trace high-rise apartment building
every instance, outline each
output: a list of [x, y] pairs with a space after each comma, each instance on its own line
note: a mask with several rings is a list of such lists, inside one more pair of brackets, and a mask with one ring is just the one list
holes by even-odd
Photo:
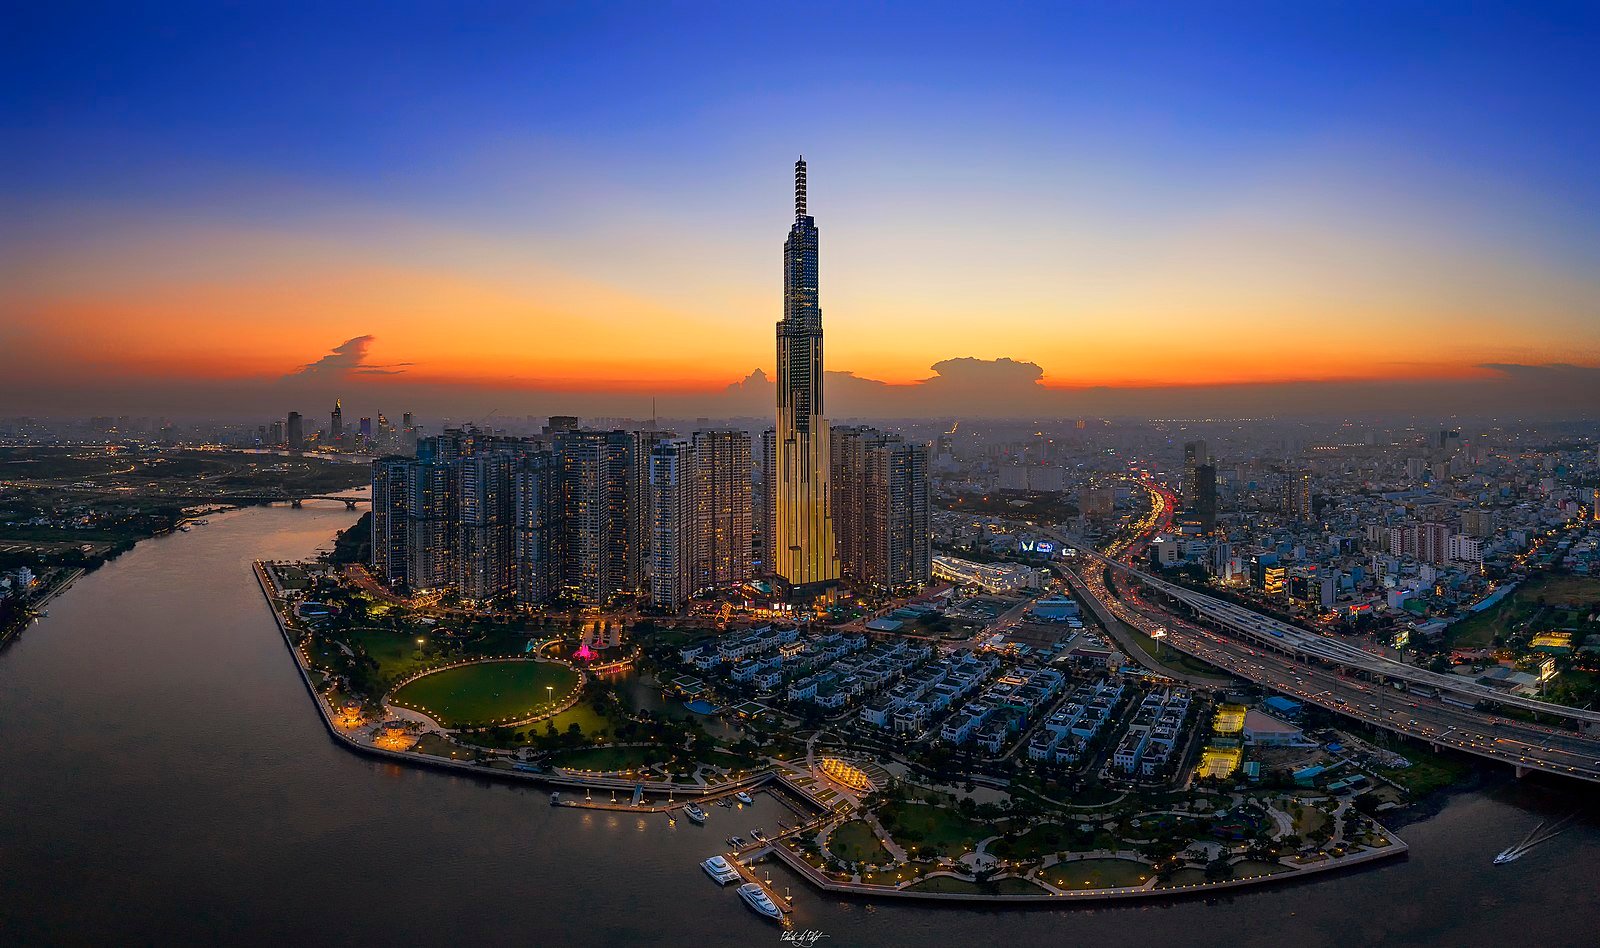
[[784, 248], [784, 315], [777, 327], [777, 401], [774, 572], [795, 589], [818, 588], [840, 577], [830, 510], [828, 427], [823, 406], [824, 380], [823, 337], [818, 285], [818, 233], [814, 218], [807, 214], [806, 164], [802, 158], [795, 166], [795, 219]]
[[692, 449], [689, 441], [668, 439], [653, 446], [649, 461], [649, 490], [652, 500], [650, 591], [652, 600], [657, 607], [672, 612], [683, 611], [694, 592], [694, 555], [693, 506], [690, 501], [691, 485]]
[[684, 440], [664, 440], [653, 447], [648, 480], [652, 509], [651, 521], [650, 594], [656, 606], [671, 611], [682, 611], [690, 597], [703, 590], [734, 585], [752, 578], [752, 467], [750, 435], [741, 430], [701, 430]]
[[929, 501], [929, 460], [926, 444], [907, 444], [901, 437], [866, 427], [841, 427], [830, 431], [832, 517], [837, 534], [841, 576], [862, 589], [883, 590], [927, 581], [931, 574], [931, 525]]
[[1203, 530], [1210, 532], [1216, 528], [1218, 503], [1216, 469], [1213, 464], [1203, 463], [1192, 468], [1193, 478], [1194, 499], [1191, 506], [1199, 521]]
[[388, 585], [405, 585], [407, 580], [406, 536], [407, 532], [406, 500], [412, 459], [393, 457], [374, 461], [371, 494], [371, 543], [374, 575]]
[[1286, 471], [1283, 490], [1283, 511], [1290, 518], [1305, 521], [1311, 520], [1313, 516], [1313, 508], [1310, 470], [1302, 468], [1297, 468]]
[[1198, 439], [1184, 443], [1184, 463], [1182, 487], [1182, 501], [1186, 508], [1193, 510], [1198, 502], [1197, 467], [1208, 464], [1210, 460], [1207, 442]]
[[693, 507], [695, 589], [731, 586], [752, 577], [751, 541], [752, 533], [752, 465], [750, 436], [745, 430], [697, 430], [691, 438], [691, 500]]
[[487, 603], [512, 592], [515, 584], [512, 523], [514, 510], [512, 473], [516, 458], [510, 451], [498, 450], [492, 445], [481, 445], [470, 455], [459, 459], [454, 465], [456, 477], [455, 489], [456, 535], [454, 562], [456, 573], [455, 589], [463, 599], [473, 603]]
[[519, 604], [530, 607], [541, 606], [558, 598], [561, 593], [564, 573], [564, 511], [561, 504], [560, 467], [551, 451], [535, 449], [524, 454], [516, 460], [513, 473], [513, 493], [512, 536], [516, 594]]
[[577, 602], [604, 606], [638, 590], [643, 573], [639, 555], [640, 541], [635, 532], [638, 498], [634, 452], [637, 444], [632, 432], [565, 430], [556, 432], [556, 452], [561, 468], [562, 505], [566, 530], [566, 573], [564, 584], [567, 596]]
[[776, 568], [775, 548], [777, 535], [776, 516], [777, 478], [777, 434], [775, 429], [769, 428], [762, 432], [760, 440], [760, 480], [758, 497], [760, 502], [756, 512], [757, 542], [758, 556], [762, 574], [772, 574]]

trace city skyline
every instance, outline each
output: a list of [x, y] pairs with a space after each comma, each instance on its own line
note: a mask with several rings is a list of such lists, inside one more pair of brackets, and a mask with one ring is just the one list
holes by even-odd
[[[1393, 36], [1427, 25], [1408, 45], [1372, 33], [1360, 11], [1299, 10], [1291, 21], [1224, 32], [1180, 15], [1022, 11], [974, 24], [949, 16], [908, 28], [912, 54], [874, 43], [905, 26], [891, 13], [827, 11], [783, 41], [768, 15], [607, 26], [582, 13], [533, 15], [496, 35], [401, 9], [380, 35], [335, 17], [321, 38], [259, 24], [249, 11], [171, 13], [126, 24], [102, 10], [87, 30], [31, 10], [8, 57], [19, 72], [7, 150], [5, 290], [0, 296], [0, 399], [22, 414], [91, 413], [112, 402], [145, 413], [263, 413], [336, 396], [462, 418], [486, 412], [624, 414], [752, 415], [771, 400], [771, 257], [758, 238], [775, 209], [772, 167], [804, 151], [829, 174], [830, 310], [848, 317], [830, 337], [829, 397], [839, 417], [1074, 414], [1169, 415], [1172, 403], [1232, 414], [1266, 402], [1288, 414], [1414, 407], [1423, 412], [1582, 414], [1600, 397], [1593, 183], [1575, 158], [1593, 143], [1581, 102], [1559, 93], [1581, 77], [1583, 9], [1551, 8], [1450, 21], [1389, 9]], [[424, 46], [434, 41], [436, 96], [422, 105], [406, 70], [354, 73], [352, 63], [398, 65]], [[109, 111], [68, 65], [92, 54], [118, 73], [120, 111]], [[763, 54], [800, 42], [820, 68], [779, 76]], [[750, 53], [688, 70], [677, 57], [737, 39]], [[595, 43], [637, 57], [614, 75], [595, 72]], [[801, 130], [777, 118], [800, 107], [815, 115]], [[658, 86], [643, 94], [628, 79], [649, 71]], [[683, 41], [670, 55], [649, 42], [663, 34]]]

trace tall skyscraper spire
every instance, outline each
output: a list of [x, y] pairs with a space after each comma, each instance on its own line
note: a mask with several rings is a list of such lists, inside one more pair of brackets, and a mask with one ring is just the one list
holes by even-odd
[[784, 247], [784, 314], [777, 327], [777, 389], [775, 528], [771, 558], [775, 572], [793, 587], [817, 589], [838, 579], [839, 573], [830, 508], [830, 438], [823, 405], [824, 376], [821, 315], [818, 291], [818, 233], [814, 219], [806, 213], [806, 167], [803, 157], [795, 165], [796, 218]]
[[802, 155], [795, 165], [795, 208], [797, 220], [807, 216], [807, 179], [806, 164]]

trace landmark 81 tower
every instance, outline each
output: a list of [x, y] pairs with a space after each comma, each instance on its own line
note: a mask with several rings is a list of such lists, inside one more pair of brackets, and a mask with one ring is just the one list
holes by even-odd
[[795, 165], [795, 219], [784, 248], [784, 314], [777, 326], [777, 421], [774, 562], [775, 572], [805, 596], [806, 588], [838, 580], [839, 571], [830, 512], [829, 459], [830, 438], [823, 405], [824, 370], [821, 313], [818, 298], [818, 232], [813, 218], [807, 214], [806, 165], [802, 157]]

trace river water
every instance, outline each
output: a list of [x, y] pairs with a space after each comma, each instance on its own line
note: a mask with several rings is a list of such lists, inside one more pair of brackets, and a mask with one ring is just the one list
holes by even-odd
[[[708, 826], [668, 825], [662, 816], [582, 812], [548, 806], [548, 792], [378, 762], [337, 747], [324, 732], [254, 581], [252, 559], [308, 557], [356, 516], [341, 507], [308, 503], [305, 509], [255, 508], [214, 515], [206, 528], [149, 541], [79, 582], [0, 655], [0, 945], [45, 943], [446, 944], [467, 939], [493, 944], [711, 946], [779, 943], [779, 932], [711, 882], [696, 865], [726, 837], [785, 816], [765, 794], [751, 813], [711, 807]], [[773, 882], [794, 890], [797, 928], [827, 933], [823, 946], [1012, 944], [1316, 946], [1389, 944], [1591, 946], [1600, 942], [1600, 836], [1593, 793], [1496, 777], [1489, 787], [1451, 797], [1437, 814], [1401, 829], [1413, 849], [1408, 859], [1315, 882], [1251, 891], [1220, 900], [1133, 904], [1108, 908], [998, 910], [855, 902], [820, 896], [775, 867]], [[1512, 865], [1492, 868], [1489, 859], [1544, 817], [1564, 815], [1580, 805], [1586, 814], [1567, 831]]]

